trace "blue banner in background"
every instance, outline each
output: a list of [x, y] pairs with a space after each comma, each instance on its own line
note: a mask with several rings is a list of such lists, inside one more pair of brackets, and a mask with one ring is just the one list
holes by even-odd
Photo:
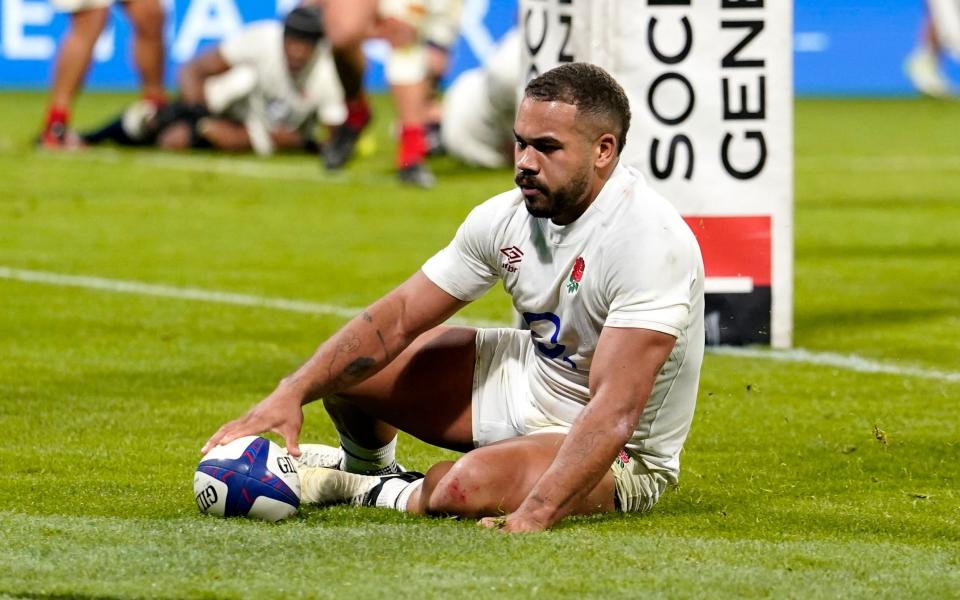
[[[59, 38], [67, 28], [69, 16], [54, 9], [48, 0], [0, 0], [0, 88], [44, 88], [48, 85]], [[168, 15], [166, 30], [168, 60], [167, 79], [171, 87], [175, 87], [177, 68], [202, 50], [239, 31], [245, 23], [258, 20], [282, 18], [300, 0], [166, 0]], [[516, 0], [464, 0], [462, 33], [455, 48], [450, 76], [475, 66], [494, 46], [496, 42], [516, 21]], [[95, 50], [94, 62], [87, 80], [87, 87], [105, 89], [133, 89], [138, 83], [130, 51], [131, 29], [119, 1], [112, 9], [112, 17]], [[382, 60], [389, 48], [384, 42], [373, 41], [364, 46], [369, 57], [368, 82], [370, 89], [384, 89]]]
[[[801, 95], [906, 95], [916, 93], [903, 73], [902, 63], [919, 38], [924, 12], [923, 0], [896, 2], [876, 2], [872, 0], [795, 0], [794, 38], [796, 94]], [[48, 84], [58, 40], [68, 24], [68, 15], [56, 12], [47, 0], [0, 0], [0, 88], [45, 88]], [[166, 0], [169, 17], [167, 22], [168, 80], [173, 88], [177, 69], [202, 49], [238, 31], [247, 22], [281, 16], [297, 4], [299, 0]], [[448, 78], [477, 65], [515, 20], [516, 0], [464, 0], [462, 35], [454, 50], [452, 66]], [[131, 30], [118, 3], [109, 26], [98, 43], [87, 87], [105, 89], [135, 89], [137, 79], [130, 55]], [[383, 89], [384, 83], [381, 63], [387, 49], [383, 43], [371, 42], [365, 47], [370, 60], [368, 82], [370, 89]], [[956, 75], [958, 68], [952, 67], [948, 72]]]

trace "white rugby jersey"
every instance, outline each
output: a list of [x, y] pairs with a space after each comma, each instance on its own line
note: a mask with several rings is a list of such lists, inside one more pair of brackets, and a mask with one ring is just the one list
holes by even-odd
[[679, 470], [679, 454], [692, 422], [704, 346], [703, 262], [695, 237], [674, 208], [647, 185], [639, 171], [619, 165], [589, 208], [573, 223], [563, 226], [529, 215], [519, 189], [503, 193], [474, 208], [457, 232], [452, 242], [424, 264], [422, 271], [443, 290], [464, 301], [476, 300], [500, 280], [530, 328], [535, 356], [528, 374], [530, 398], [544, 414], [560, 423], [572, 424], [589, 399], [589, 370], [600, 332], [604, 326], [652, 329], [677, 337], [675, 347], [660, 373], [628, 447], [637, 451], [648, 467], [675, 481]]
[[312, 61], [295, 80], [287, 68], [283, 45], [283, 23], [276, 21], [263, 21], [249, 24], [237, 35], [223, 42], [219, 47], [220, 54], [231, 67], [246, 66], [253, 72], [244, 109], [255, 114], [269, 130], [279, 126], [289, 129], [300, 129], [311, 126], [318, 120], [324, 124], [335, 125], [342, 123], [346, 116], [343, 92], [328, 43], [321, 41]]

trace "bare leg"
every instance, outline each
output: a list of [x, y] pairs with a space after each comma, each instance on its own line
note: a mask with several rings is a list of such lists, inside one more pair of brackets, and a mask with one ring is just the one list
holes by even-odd
[[80, 88], [90, 64], [94, 47], [97, 39], [103, 30], [109, 16], [109, 8], [96, 8], [71, 14], [69, 30], [63, 39], [54, 69], [54, 76], [51, 90], [50, 107], [68, 111]]
[[[451, 515], [469, 518], [500, 515], [515, 510], [554, 460], [564, 439], [564, 434], [542, 434], [512, 439], [478, 449], [472, 449], [472, 390], [475, 359], [475, 329], [439, 326], [420, 337], [381, 372], [336, 398], [326, 399], [324, 403], [339, 432], [364, 447], [374, 448], [383, 446], [393, 438], [397, 428], [436, 446], [468, 452], [457, 461], [437, 463], [429, 470], [421, 487], [414, 489], [406, 503], [406, 510], [420, 514]], [[614, 480], [609, 472], [574, 510], [574, 515], [614, 511]]]
[[376, 19], [377, 4], [375, 0], [328, 0], [322, 5], [327, 32], [327, 37], [333, 48], [336, 67], [348, 102], [357, 99], [362, 92], [363, 78], [365, 62], [361, 46]]
[[463, 451], [473, 448], [471, 403], [475, 355], [476, 329], [440, 326], [422, 335], [385, 368], [374, 376], [334, 398], [325, 399], [324, 403], [338, 431], [365, 447], [374, 448], [381, 447], [390, 441], [398, 428], [428, 443], [445, 448]]
[[159, 0], [132, 0], [124, 5], [134, 30], [133, 54], [141, 79], [143, 94], [147, 99], [161, 101], [165, 98], [164, 81], [164, 55], [163, 30], [165, 15], [164, 10]]
[[[555, 458], [565, 436], [557, 432], [516, 438], [471, 451], [455, 462], [438, 463], [429, 470], [421, 487], [412, 493], [407, 503], [407, 511], [423, 514], [448, 515], [470, 518], [502, 515], [516, 510]], [[572, 514], [589, 514], [615, 511], [614, 496], [615, 487], [612, 473], [608, 470], [599, 483], [578, 505]]]

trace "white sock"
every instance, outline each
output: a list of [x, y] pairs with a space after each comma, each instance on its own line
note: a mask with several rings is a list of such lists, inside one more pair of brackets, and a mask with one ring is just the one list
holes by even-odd
[[385, 446], [375, 449], [364, 448], [344, 435], [340, 433], [340, 445], [343, 450], [343, 456], [340, 466], [341, 470], [353, 473], [373, 474], [394, 467], [396, 463], [395, 452], [397, 440], [396, 436]]

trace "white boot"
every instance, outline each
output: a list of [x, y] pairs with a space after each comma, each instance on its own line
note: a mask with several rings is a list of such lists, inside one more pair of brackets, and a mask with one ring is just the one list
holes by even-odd
[[910, 54], [904, 64], [905, 73], [918, 91], [928, 96], [940, 98], [951, 96], [951, 87], [939, 67], [937, 54], [929, 48], [920, 48]]

